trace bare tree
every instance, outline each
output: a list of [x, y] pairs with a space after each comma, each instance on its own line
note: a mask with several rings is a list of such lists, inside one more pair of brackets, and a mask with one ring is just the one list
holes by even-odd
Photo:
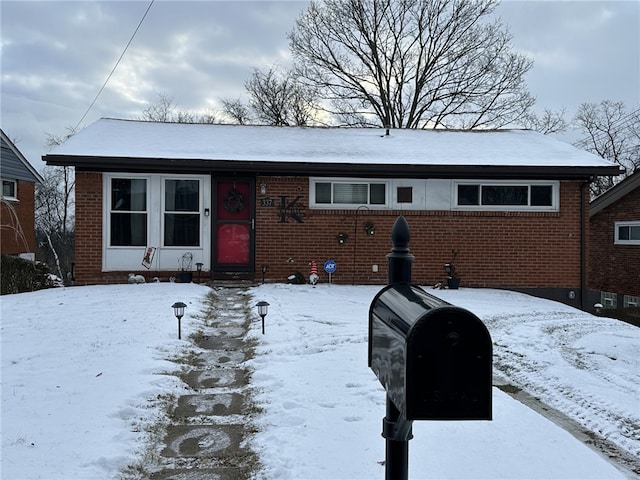
[[607, 99], [598, 104], [592, 103], [585, 103], [580, 106], [574, 120], [574, 122], [585, 136], [573, 145], [591, 152], [622, 166], [626, 171], [623, 175], [616, 177], [598, 177], [591, 185], [592, 195], [599, 195], [613, 186], [622, 179], [640, 169], [640, 109], [628, 112], [623, 102], [614, 102]]
[[66, 273], [70, 272], [73, 259], [74, 229], [74, 193], [75, 181], [72, 169], [68, 167], [58, 167], [46, 166], [42, 172], [43, 182], [37, 186], [35, 203], [36, 237], [38, 245], [42, 248], [41, 252], [45, 261], [58, 276], [66, 282]]
[[197, 123], [210, 124], [214, 124], [218, 123], [218, 113], [215, 111], [211, 109], [207, 109], [199, 118]]
[[[51, 270], [55, 272], [66, 283], [67, 279], [65, 274], [71, 272], [71, 267], [74, 257], [74, 227], [75, 217], [74, 213], [75, 183], [75, 176], [72, 167], [64, 167], [46, 166], [42, 173], [43, 183], [37, 186], [35, 201], [36, 239], [41, 254]], [[61, 136], [47, 134], [46, 146], [50, 149], [65, 142], [76, 133], [73, 127], [67, 126], [67, 133]]]
[[315, 122], [314, 117], [318, 109], [313, 91], [309, 88], [298, 83], [292, 72], [282, 72], [273, 66], [266, 72], [255, 69], [249, 80], [244, 84], [249, 95], [251, 108], [259, 122], [277, 126], [307, 126]]
[[211, 124], [216, 123], [216, 113], [212, 110], [206, 110], [203, 114], [199, 115], [195, 112], [188, 110], [179, 108], [175, 103], [173, 97], [165, 93], [156, 92], [158, 99], [155, 103], [149, 102], [148, 106], [142, 111], [142, 120], [167, 123], [198, 123]]
[[561, 133], [566, 131], [569, 125], [565, 118], [566, 111], [564, 108], [559, 111], [554, 111], [546, 108], [541, 116], [531, 112], [524, 116], [521, 122], [524, 127], [545, 134]]
[[142, 115], [142, 120], [161, 122], [171, 122], [173, 119], [177, 108], [172, 97], [165, 93], [156, 92], [158, 99], [155, 103], [149, 103], [146, 109], [143, 110]]
[[489, 21], [488, 17], [494, 12], [499, 0], [314, 0], [299, 17], [289, 37], [297, 74], [324, 99], [337, 108], [336, 113], [349, 119], [366, 118], [365, 123], [386, 125], [398, 128], [426, 128], [449, 127], [469, 128], [498, 127], [519, 121], [535, 101], [524, 85], [524, 75], [532, 66], [532, 60], [512, 51], [510, 44], [512, 36], [499, 20]]
[[250, 124], [252, 121], [251, 117], [250, 108], [246, 105], [239, 99], [222, 99], [223, 109], [224, 114], [230, 118], [232, 122], [237, 124], [242, 125]]

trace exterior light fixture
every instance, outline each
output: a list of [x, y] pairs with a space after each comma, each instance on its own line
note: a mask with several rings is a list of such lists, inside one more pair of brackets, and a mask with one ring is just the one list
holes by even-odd
[[263, 195], [265, 195], [267, 191], [267, 187], [265, 183], [261, 183], [263, 184], [260, 184], [260, 193]]
[[266, 283], [265, 282], [265, 274], [267, 273], [269, 266], [268, 264], [262, 264], [261, 268], [262, 274], [262, 284]]
[[178, 320], [178, 339], [181, 339], [181, 319], [184, 315], [184, 309], [185, 309], [187, 305], [185, 303], [181, 302], [177, 302], [172, 305], [172, 307], [174, 310], [174, 314]]
[[336, 236], [338, 244], [344, 244], [347, 242], [348, 236], [346, 233], [341, 232]]
[[261, 318], [262, 324], [262, 334], [266, 333], [265, 332], [265, 316], [267, 316], [269, 303], [265, 301], [261, 301], [257, 303], [257, 305], [258, 313]]
[[196, 263], [196, 267], [198, 274], [198, 284], [200, 284], [202, 268], [203, 268], [203, 264], [202, 262], [198, 262]]
[[373, 223], [373, 222], [368, 221], [364, 223], [364, 229], [368, 237], [369, 236], [373, 236], [375, 233], [375, 226]]

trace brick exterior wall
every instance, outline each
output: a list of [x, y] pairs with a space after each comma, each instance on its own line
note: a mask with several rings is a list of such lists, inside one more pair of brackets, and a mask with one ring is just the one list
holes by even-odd
[[[561, 182], [561, 211], [556, 213], [419, 211], [327, 210], [308, 210], [309, 184], [307, 177], [259, 177], [255, 183], [268, 185], [268, 195], [257, 194], [256, 221], [256, 268], [259, 273], [261, 264], [270, 265], [266, 278], [276, 281], [282, 281], [295, 270], [308, 277], [310, 260], [317, 260], [322, 280], [328, 280], [321, 264], [329, 257], [337, 262], [337, 270], [331, 277], [337, 283], [385, 284], [387, 279], [387, 254], [390, 250], [390, 231], [398, 215], [405, 215], [411, 231], [410, 251], [416, 258], [413, 265], [413, 280], [419, 283], [434, 284], [444, 279], [443, 264], [450, 261], [454, 250], [458, 252], [455, 263], [463, 286], [474, 287], [563, 288], [580, 289], [580, 182]], [[282, 224], [280, 210], [283, 195], [290, 202], [300, 196], [298, 203], [303, 206], [304, 224], [289, 218]], [[375, 235], [367, 236], [364, 227], [366, 221], [375, 223]], [[336, 240], [340, 232], [348, 234], [347, 242], [341, 245]], [[273, 200], [273, 207], [262, 207], [261, 200], [266, 197]], [[378, 272], [373, 271], [373, 265], [378, 265]]]
[[624, 221], [640, 221], [640, 188], [637, 188], [624, 197], [610, 205], [590, 218], [590, 239], [591, 245], [590, 256], [589, 287], [595, 290], [616, 293], [624, 295], [640, 296], [640, 245], [614, 245], [615, 231], [615, 222]]
[[[310, 261], [317, 260], [321, 282], [329, 279], [322, 267], [324, 261], [330, 258], [337, 262], [337, 270], [332, 276], [333, 283], [384, 284], [387, 280], [387, 255], [390, 250], [390, 231], [398, 215], [405, 215], [411, 231], [410, 251], [416, 257], [413, 267], [413, 281], [423, 284], [434, 284], [444, 279], [443, 264], [452, 260], [452, 251], [457, 251], [456, 266], [464, 287], [542, 288], [579, 289], [581, 277], [580, 258], [580, 182], [562, 182], [560, 188], [561, 212], [478, 212], [422, 211], [326, 210], [309, 210], [309, 182], [307, 177], [268, 177], [256, 178], [256, 220], [255, 279], [261, 279], [261, 265], [268, 265], [266, 281], [284, 282], [289, 275], [298, 271], [308, 278]], [[102, 272], [102, 174], [90, 172], [76, 172], [76, 284], [107, 283], [123, 283], [128, 272]], [[290, 215], [282, 216], [282, 196], [290, 207], [287, 212], [301, 215], [304, 223], [299, 223]], [[158, 276], [162, 280], [176, 272], [145, 272], [147, 277]], [[369, 237], [363, 228], [367, 220], [375, 225], [375, 234]], [[349, 235], [345, 244], [339, 244], [336, 237], [340, 232]], [[260, 186], [267, 185], [267, 194], [260, 194]], [[378, 272], [373, 271], [373, 265], [378, 265]], [[588, 204], [584, 210], [588, 216]]]
[[75, 272], [76, 283], [84, 284], [101, 283], [112, 283], [102, 275], [102, 220], [103, 216], [102, 209], [102, 173], [76, 171], [76, 181], [75, 192], [76, 196], [75, 207], [75, 242], [76, 246], [75, 257], [76, 261]]
[[[5, 254], [14, 255], [22, 253], [31, 253], [35, 252], [35, 184], [32, 182], [18, 180], [16, 185], [18, 202], [8, 202], [9, 206], [3, 202], [0, 206], [0, 251]], [[21, 231], [22, 235], [17, 232]]]

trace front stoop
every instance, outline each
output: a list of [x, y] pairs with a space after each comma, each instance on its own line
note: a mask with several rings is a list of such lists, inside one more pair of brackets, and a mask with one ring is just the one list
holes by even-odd
[[171, 415], [172, 423], [167, 428], [160, 456], [160, 464], [150, 476], [149, 480], [239, 480], [251, 478], [259, 464], [257, 455], [246, 446], [246, 440], [252, 430], [250, 419], [251, 401], [248, 386], [251, 372], [243, 365], [250, 355], [250, 348], [245, 341], [248, 325], [246, 314], [250, 297], [243, 287], [214, 289], [215, 303], [210, 310], [212, 318], [206, 319], [202, 336], [196, 341], [201, 350], [191, 364], [192, 368], [179, 374], [190, 389], [189, 394], [179, 397]]

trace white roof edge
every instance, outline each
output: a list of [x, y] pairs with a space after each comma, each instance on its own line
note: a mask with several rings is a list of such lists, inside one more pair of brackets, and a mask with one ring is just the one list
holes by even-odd
[[557, 139], [529, 130], [511, 129], [489, 130], [424, 130], [392, 129], [389, 136], [384, 128], [284, 127], [245, 125], [168, 123], [103, 118], [90, 125], [50, 152], [51, 156], [76, 156], [212, 160], [297, 162], [314, 163], [437, 165], [603, 167], [612, 167], [612, 163]]
[[640, 170], [638, 170], [590, 202], [590, 216], [592, 216], [603, 210], [640, 186]]

